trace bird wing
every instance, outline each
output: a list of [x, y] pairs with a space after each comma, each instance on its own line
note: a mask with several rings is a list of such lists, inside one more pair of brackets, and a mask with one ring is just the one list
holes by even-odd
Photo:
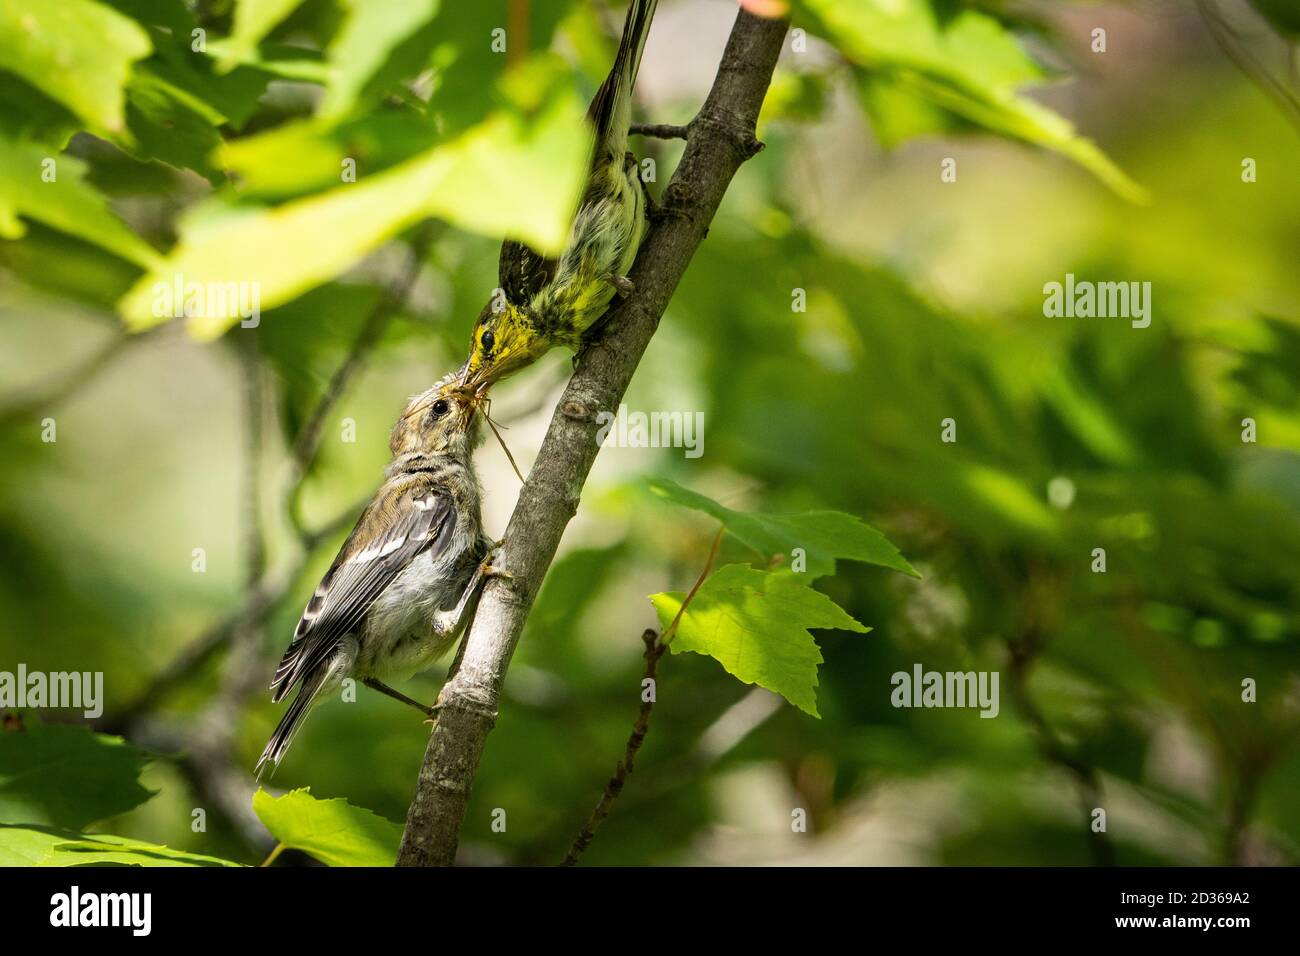
[[391, 503], [382, 498], [367, 508], [306, 607], [271, 685], [275, 702], [283, 699], [301, 678], [330, 657], [344, 636], [355, 630], [374, 601], [413, 559], [428, 549], [436, 556], [444, 551], [457, 523], [453, 501], [446, 493], [424, 484], [394, 492]]
[[[590, 104], [587, 115], [596, 133], [592, 157], [592, 174], [612, 163], [621, 167], [626, 150], [631, 111], [631, 93], [658, 0], [632, 0], [625, 20], [618, 50], [610, 71]], [[502, 244], [498, 268], [499, 283], [508, 301], [520, 305], [529, 303], [555, 276], [559, 259], [546, 257], [519, 240], [507, 239]], [[582, 204], [592, 201], [590, 182]], [[596, 198], [604, 195], [602, 188], [595, 188]], [[598, 177], [593, 181], [600, 183], [604, 178]]]
[[509, 302], [519, 305], [526, 304], [551, 281], [556, 271], [558, 260], [544, 256], [526, 244], [517, 240], [507, 239], [502, 244], [499, 261], [499, 284]]
[[[628, 129], [631, 117], [631, 95], [649, 29], [657, 4], [657, 0], [633, 0], [626, 16], [618, 50], [610, 71], [589, 106], [588, 115], [596, 130], [597, 153], [593, 163], [620, 162], [626, 149]], [[602, 146], [610, 152], [607, 157], [601, 157]]]

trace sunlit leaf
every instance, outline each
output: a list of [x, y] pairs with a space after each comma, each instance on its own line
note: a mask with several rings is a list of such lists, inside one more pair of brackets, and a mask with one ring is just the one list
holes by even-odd
[[302, 195], [338, 185], [346, 161], [354, 162], [359, 179], [425, 152], [436, 144], [438, 133], [424, 118], [405, 111], [382, 112], [334, 125], [313, 119], [286, 123], [259, 134], [224, 143], [219, 152], [218, 162], [238, 178], [239, 193], [244, 196], [278, 198]]
[[0, 824], [0, 866], [29, 866], [60, 867], [121, 865], [154, 867], [209, 866], [231, 867], [239, 864], [215, 857], [190, 853], [110, 834], [88, 835], [44, 826]]
[[[147, 266], [160, 260], [158, 254], [108, 210], [104, 199], [84, 182], [86, 164], [67, 155], [51, 156], [39, 146], [0, 138], [0, 238], [12, 239], [21, 237], [26, 230], [19, 216], [28, 217], [89, 241], [142, 266]], [[53, 181], [47, 181], [50, 168], [54, 176]]]
[[966, 463], [958, 470], [958, 478], [964, 489], [979, 505], [1014, 526], [1033, 534], [1049, 535], [1058, 531], [1060, 526], [1058, 518], [1040, 497], [1036, 496], [1014, 475], [992, 467]]
[[49, 3], [32, 3], [27, 0], [0, 0], [0, 63], [70, 109], [96, 131], [121, 132], [124, 128], [124, 89], [132, 62], [147, 56], [152, 47], [146, 31], [134, 21], [92, 0], [61, 0]]
[[[496, 236], [515, 235], [542, 251], [556, 253], [562, 248], [585, 176], [589, 148], [582, 104], [569, 86], [552, 86], [552, 96], [531, 119], [513, 110], [501, 110], [454, 141], [425, 152], [394, 167], [311, 197], [263, 210], [210, 208], [182, 226], [182, 238], [163, 263], [142, 279], [117, 305], [120, 313], [131, 328], [145, 328], [171, 317], [156, 307], [159, 283], [198, 283], [205, 288], [240, 286], [257, 290], [261, 309], [270, 309], [340, 274], [382, 243], [424, 217], [439, 217], [463, 228]], [[219, 336], [240, 318], [236, 297], [228, 297], [225, 310], [191, 316], [190, 329], [204, 341]]]
[[333, 118], [347, 113], [352, 107], [361, 89], [380, 67], [391, 50], [437, 14], [441, 0], [347, 0], [346, 5], [348, 12], [342, 27], [330, 46], [330, 56], [335, 68], [331, 84], [318, 114], [324, 118]]
[[[742, 682], [758, 684], [779, 694], [808, 714], [819, 716], [816, 705], [817, 669], [823, 658], [808, 629], [829, 628], [862, 632], [870, 631], [824, 595], [799, 583], [794, 576], [760, 571], [744, 565], [727, 565], [706, 580], [688, 606], [669, 646], [674, 653], [691, 651], [713, 657]], [[681, 608], [685, 596], [678, 591], [650, 596], [663, 627], [667, 627]]]
[[219, 58], [222, 71], [232, 68], [235, 64], [251, 58], [262, 39], [301, 4], [304, 0], [238, 0], [234, 17], [234, 23], [228, 46]]
[[260, 789], [253, 797], [254, 810], [276, 839], [287, 847], [300, 850], [331, 866], [393, 866], [403, 828], [367, 810], [352, 805], [342, 798], [323, 800], [313, 797], [307, 789], [299, 789], [277, 798]]
[[1067, 119], [1019, 93], [1022, 88], [1044, 78], [1045, 72], [995, 18], [977, 10], [965, 9], [942, 20], [928, 0], [862, 0], [853, 4], [828, 0], [799, 0], [814, 26], [854, 61], [864, 85], [864, 103], [881, 122], [886, 142], [896, 142], [908, 136], [953, 129], [946, 113], [988, 130], [1059, 152], [1086, 168], [1120, 196], [1142, 202], [1147, 194], [1091, 141], [1079, 135]]

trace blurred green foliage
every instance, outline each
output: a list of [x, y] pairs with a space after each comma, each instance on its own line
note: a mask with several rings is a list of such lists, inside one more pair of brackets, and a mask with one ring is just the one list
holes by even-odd
[[[717, 565], [760, 565], [793, 542], [771, 517], [841, 511], [881, 529], [920, 579], [844, 560], [816, 565], [817, 594], [870, 634], [815, 630], [817, 720], [689, 653], [662, 660], [653, 725], [631, 781], [585, 859], [593, 863], [1085, 863], [1097, 858], [1083, 805], [1095, 794], [1120, 864], [1300, 861], [1300, 294], [1296, 127], [1222, 57], [1190, 4], [1032, 3], [1014, 20], [990, 3], [802, 0], [793, 7], [807, 50], [786, 49], [759, 130], [769, 148], [741, 169], [626, 398], [630, 408], [704, 411], [708, 437], [699, 460], [670, 449], [606, 448], [528, 623], [474, 790], [462, 846], [470, 862], [552, 863], [561, 858], [621, 753], [640, 701], [641, 630], [659, 622], [647, 595], [688, 589], [704, 564], [719, 520], [728, 527]], [[291, 574], [301, 545], [281, 499], [293, 441], [399, 271], [421, 219], [440, 220], [407, 298], [324, 423], [324, 444], [299, 496], [303, 521], [319, 528], [372, 493], [386, 459], [386, 431], [405, 398], [461, 362], [470, 324], [494, 288], [497, 241], [508, 232], [553, 246], [562, 236], [586, 160], [580, 112], [608, 66], [621, 7], [591, 3], [79, 0], [44, 5], [0, 0], [0, 555], [0, 669], [104, 671], [108, 715], [120, 714], [194, 638], [244, 600], [244, 463], [249, 426], [239, 345], [255, 336], [263, 407], [258, 484], [270, 568]], [[38, 725], [26, 714], [26, 730], [0, 730], [0, 819], [7, 862], [259, 862], [267, 849], [213, 799], [187, 752]], [[396, 703], [363, 691], [356, 703], [318, 709], [274, 782], [403, 820], [428, 729]], [[663, 0], [643, 66], [641, 120], [687, 119], [702, 101], [732, 16], [725, 4]], [[197, 719], [231, 682], [227, 657], [217, 653], [166, 694], [150, 715], [156, 724], [230, 738], [229, 769], [243, 784], [278, 712], [258, 693], [215, 730]], [[177, 271], [206, 282], [258, 281], [266, 309], [256, 330], [235, 328], [237, 314], [159, 323], [151, 288]], [[1153, 283], [1153, 323], [1044, 317], [1042, 287], [1065, 277]], [[1000, 671], [1001, 713], [892, 707], [890, 675], [924, 669]], [[523, 467], [535, 452], [568, 358], [557, 355], [497, 390], [495, 410]], [[307, 553], [259, 638], [264, 665], [280, 650], [346, 528]], [[55, 743], [73, 753], [81, 797], [55, 804], [11, 781]], [[490, 529], [503, 530], [518, 484], [493, 445], [479, 452]], [[634, 145], [657, 160], [661, 191], [680, 146], [647, 140]], [[647, 475], [668, 498], [703, 495], [708, 516], [668, 506], [644, 490]], [[414, 678], [404, 690], [432, 701], [437, 675]], [[1109, 53], [1091, 52], [1095, 27], [1108, 29]], [[807, 812], [808, 833], [791, 832], [792, 810]]]

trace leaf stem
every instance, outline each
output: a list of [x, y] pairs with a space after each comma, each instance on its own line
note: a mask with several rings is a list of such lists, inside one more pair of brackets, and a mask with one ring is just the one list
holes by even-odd
[[681, 620], [687, 608], [712, 570], [715, 561], [719, 550], [724, 528], [720, 526], [714, 538], [706, 564], [680, 606], [673, 619], [665, 630], [661, 642], [665, 647], [671, 642], [677, 631]]
[[258, 867], [263, 868], [270, 867], [286, 848], [285, 844], [281, 842], [277, 842], [266, 858]]

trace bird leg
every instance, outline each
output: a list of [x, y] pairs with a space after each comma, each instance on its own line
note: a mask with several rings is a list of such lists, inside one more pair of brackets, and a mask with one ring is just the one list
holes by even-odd
[[[464, 634], [476, 608], [482, 585], [487, 577], [514, 578], [509, 572], [494, 566], [494, 561], [500, 562], [502, 541], [490, 544], [488, 554], [476, 569], [455, 608], [441, 617], [433, 626], [442, 634], [454, 640], [459, 637], [457, 650], [443, 685], [444, 689], [458, 671], [466, 648]], [[440, 705], [437, 701], [427, 712], [430, 718], [426, 723], [433, 724], [437, 719], [437, 710]]]
[[417, 709], [427, 717], [431, 718], [435, 717], [435, 709], [424, 705], [381, 682], [373, 678], [364, 678], [363, 683], [370, 688]]
[[613, 285], [619, 294], [625, 297], [634, 292], [636, 287], [632, 280], [625, 276], [617, 275], [611, 272], [603, 277], [605, 281]]
[[513, 574], [500, 567], [503, 557], [501, 546], [503, 542], [497, 542], [492, 547], [489, 553], [480, 565], [476, 574], [486, 577], [495, 577], [507, 580], [513, 580]]

